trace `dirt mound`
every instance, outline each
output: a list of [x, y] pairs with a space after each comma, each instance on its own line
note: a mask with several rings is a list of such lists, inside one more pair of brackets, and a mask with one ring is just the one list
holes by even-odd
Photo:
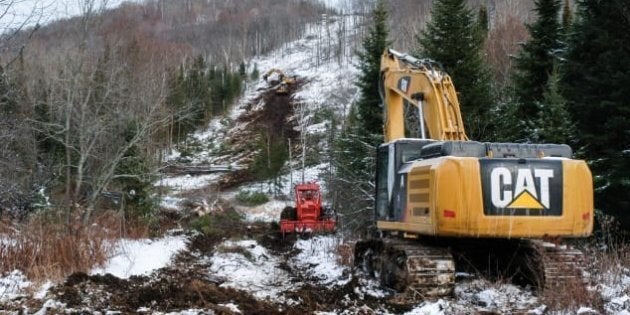
[[263, 91], [258, 97], [251, 100], [244, 108], [246, 113], [240, 116], [236, 121], [240, 124], [248, 126], [242, 129], [237, 129], [229, 134], [226, 143], [230, 146], [233, 156], [238, 157], [240, 163], [248, 167], [227, 174], [221, 178], [219, 185], [221, 189], [232, 188], [255, 179], [255, 175], [249, 166], [254, 162], [256, 155], [264, 144], [269, 147], [276, 143], [286, 144], [288, 138], [294, 143], [298, 142], [299, 133], [296, 129], [297, 121], [293, 119], [294, 109], [298, 104], [293, 98], [293, 94], [301, 88], [305, 82], [303, 78], [296, 78], [296, 82], [288, 86], [288, 93], [278, 93], [274, 88]]
[[215, 311], [219, 314], [234, 314], [231, 310], [218, 304], [235, 303], [242, 312], [249, 314], [279, 314], [277, 306], [257, 300], [248, 293], [228, 288], [219, 287], [216, 283], [212, 283], [204, 272], [195, 268], [186, 269], [179, 266], [174, 268], [164, 268], [159, 270], [150, 277], [138, 276], [127, 279], [121, 279], [109, 274], [88, 276], [84, 273], [76, 273], [70, 276], [65, 283], [51, 290], [52, 295], [59, 301], [74, 309], [107, 310], [128, 313], [137, 313], [140, 308], [164, 311], [172, 311], [195, 308]]

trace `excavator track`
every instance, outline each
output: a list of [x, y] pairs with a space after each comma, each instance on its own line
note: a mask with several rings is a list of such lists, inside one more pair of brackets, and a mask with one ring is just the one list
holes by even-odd
[[[455, 284], [456, 261], [454, 255], [448, 247], [441, 245], [426, 244], [418, 241], [393, 238], [384, 238], [357, 242], [355, 246], [355, 264], [370, 276], [379, 279], [381, 286], [394, 291], [390, 301], [396, 304], [412, 304], [425, 299], [452, 295]], [[558, 245], [536, 240], [516, 240], [510, 244], [514, 247], [510, 252], [507, 247], [497, 247], [495, 242], [486, 246], [478, 241], [467, 244], [467, 250], [462, 250], [461, 243], [456, 251], [458, 256], [469, 254], [474, 250], [487, 258], [481, 260], [488, 260], [488, 253], [494, 249], [511, 253], [506, 255], [510, 265], [501, 276], [512, 277], [519, 273], [521, 281], [526, 278], [528, 284], [532, 285], [546, 296], [553, 296], [554, 292], [581, 291], [585, 292], [588, 281], [588, 273], [586, 273], [586, 257], [582, 252], [566, 245]], [[487, 267], [475, 266], [481, 270]]]
[[398, 304], [410, 304], [426, 298], [450, 295], [454, 287], [455, 277], [455, 263], [452, 255], [448, 249], [426, 245], [410, 240], [385, 238], [381, 239], [358, 242], [355, 248], [355, 262], [368, 274], [380, 280], [382, 286], [394, 290], [391, 302]]
[[583, 289], [588, 285], [590, 278], [588, 272], [586, 272], [587, 262], [586, 256], [580, 250], [564, 245], [558, 245], [540, 241], [535, 241], [536, 245], [542, 254], [543, 268], [543, 277], [544, 281], [543, 292], [551, 292], [559, 290], [565, 290], [570, 289], [574, 290], [582, 288]]

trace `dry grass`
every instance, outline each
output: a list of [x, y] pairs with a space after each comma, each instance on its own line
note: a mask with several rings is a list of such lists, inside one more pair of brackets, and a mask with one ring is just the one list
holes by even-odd
[[556, 290], [552, 292], [545, 292], [543, 300], [550, 305], [558, 305], [570, 310], [576, 310], [580, 306], [588, 306], [603, 313], [610, 313], [605, 310], [606, 299], [602, 294], [603, 287], [615, 296], [622, 296], [630, 293], [630, 288], [623, 284], [624, 278], [630, 276], [630, 244], [623, 236], [625, 232], [612, 217], [600, 214], [597, 221], [599, 225], [597, 229], [596, 236], [590, 239], [589, 243], [584, 246], [584, 254], [587, 259], [587, 268], [585, 269], [589, 274], [588, 280], [590, 288], [589, 290], [578, 284], [570, 286], [564, 290]]
[[145, 236], [148, 230], [143, 224], [125, 225], [120, 215], [113, 213], [106, 213], [93, 219], [87, 224], [82, 224], [78, 218], [73, 220], [70, 224], [52, 223], [50, 219], [35, 217], [22, 224], [17, 224], [6, 221], [0, 221], [0, 273], [18, 269], [25, 273], [29, 280], [39, 282], [46, 280], [60, 281], [70, 274], [79, 271], [86, 272], [98, 265], [102, 265], [112, 253], [116, 240], [122, 237], [135, 238]]
[[602, 302], [598, 292], [589, 291], [585, 286], [585, 285], [578, 280], [567, 281], [565, 285], [553, 289], [545, 290], [541, 296], [542, 302], [553, 310], [572, 311], [576, 311], [583, 306], [588, 306], [594, 309], [601, 310], [602, 308]]
[[354, 244], [352, 243], [342, 243], [337, 246], [336, 251], [337, 251], [338, 263], [344, 266], [353, 267], [354, 265]]

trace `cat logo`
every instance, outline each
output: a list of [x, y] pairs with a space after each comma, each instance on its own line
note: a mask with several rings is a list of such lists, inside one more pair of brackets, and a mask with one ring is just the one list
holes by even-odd
[[[529, 209], [546, 209], [550, 208], [550, 203], [549, 180], [554, 177], [554, 171], [551, 169], [536, 169], [532, 170], [527, 168], [518, 169], [516, 173], [516, 178], [512, 178], [512, 173], [507, 167], [496, 167], [491, 172], [491, 197], [492, 203], [495, 207], [500, 208]], [[538, 182], [540, 187], [536, 187], [534, 177]]]
[[479, 160], [482, 171], [482, 185], [484, 205], [484, 214], [489, 215], [562, 215], [562, 166], [560, 161], [541, 160], [529, 161], [525, 163], [519, 163], [515, 160], [499, 159]]

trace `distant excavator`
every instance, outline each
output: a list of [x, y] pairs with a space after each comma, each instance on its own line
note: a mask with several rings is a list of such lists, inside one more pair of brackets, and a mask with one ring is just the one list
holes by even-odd
[[293, 85], [296, 81], [294, 77], [289, 77], [281, 70], [276, 68], [272, 68], [263, 75], [263, 79], [271, 85], [275, 90], [277, 94], [288, 94], [290, 85]]
[[[453, 292], [456, 271], [478, 261], [477, 266], [470, 266], [470, 270], [498, 270], [503, 279], [521, 280], [542, 290], [567, 290], [584, 282], [584, 256], [580, 251], [557, 245], [560, 238], [581, 238], [591, 235], [594, 215], [592, 175], [585, 161], [572, 159], [572, 150], [568, 145], [546, 144], [485, 143], [469, 140], [466, 134], [456, 91], [451, 79], [435, 61], [416, 58], [390, 49], [382, 54], [380, 89], [385, 114], [384, 131], [385, 143], [378, 146], [376, 164], [375, 215], [377, 232], [374, 237], [357, 242], [355, 249], [355, 262], [359, 268], [380, 280], [382, 285], [395, 291], [395, 300], [402, 303], [415, 302], [431, 296], [449, 295]], [[405, 113], [415, 113], [417, 125], [410, 138]]]

